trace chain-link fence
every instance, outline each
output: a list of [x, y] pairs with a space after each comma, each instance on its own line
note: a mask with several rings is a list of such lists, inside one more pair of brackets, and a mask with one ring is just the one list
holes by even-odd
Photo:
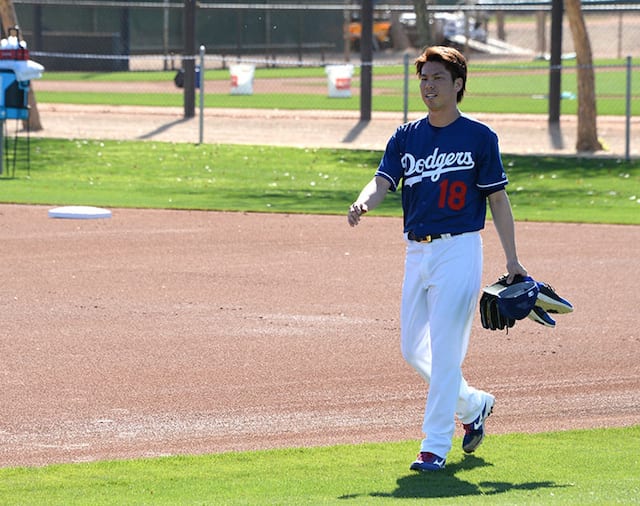
[[[180, 72], [186, 60], [194, 60], [198, 66], [196, 80], [205, 79], [204, 107], [290, 109], [358, 109], [360, 12], [356, 4], [290, 4], [198, 3], [192, 35], [183, 16], [186, 3], [47, 0], [15, 0], [17, 18], [33, 59], [45, 65], [45, 75], [35, 86], [38, 103], [120, 103], [143, 105], [182, 105], [185, 93]], [[474, 76], [464, 103], [466, 112], [499, 112], [545, 114], [548, 107], [550, 28], [550, 3], [505, 4], [485, 3], [471, 7], [428, 5], [428, 30], [431, 42], [456, 45], [466, 53]], [[627, 3], [582, 3], [595, 64], [598, 114], [611, 116], [638, 115], [640, 88], [637, 77], [628, 82], [629, 69], [636, 76], [640, 54], [640, 5]], [[411, 6], [391, 4], [374, 12], [373, 111], [397, 111], [401, 120], [403, 111], [421, 111], [424, 107], [413, 87], [407, 94], [405, 55], [417, 56], [417, 22]], [[563, 72], [562, 91], [562, 114], [576, 114], [576, 67], [571, 29], [565, 17], [562, 33]], [[199, 54], [185, 54], [185, 42], [189, 37], [205, 50], [204, 71], [200, 77]], [[334, 79], [330, 71], [337, 68], [343, 73]], [[345, 100], [326, 100], [337, 96]]]

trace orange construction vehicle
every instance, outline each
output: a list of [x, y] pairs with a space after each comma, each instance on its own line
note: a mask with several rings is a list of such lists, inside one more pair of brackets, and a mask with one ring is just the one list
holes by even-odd
[[[379, 13], [374, 13], [373, 32], [373, 47], [374, 51], [382, 49], [386, 49], [392, 46], [392, 42], [390, 33], [391, 23], [390, 15], [387, 13]], [[349, 25], [349, 38], [352, 50], [359, 50], [362, 31], [362, 26], [359, 13], [354, 12], [351, 16], [351, 21]]]

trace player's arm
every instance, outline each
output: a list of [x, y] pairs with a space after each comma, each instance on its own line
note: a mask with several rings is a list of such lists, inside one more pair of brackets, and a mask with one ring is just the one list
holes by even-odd
[[348, 214], [348, 222], [352, 227], [358, 224], [362, 215], [368, 211], [372, 210], [376, 207], [383, 201], [389, 190], [391, 185], [388, 180], [380, 176], [374, 176], [372, 179], [362, 190], [356, 201], [350, 206]]
[[503, 189], [489, 195], [488, 200], [492, 215], [493, 221], [500, 239], [505, 254], [507, 271], [508, 274], [507, 283], [511, 283], [515, 275], [519, 274], [523, 276], [527, 276], [527, 271], [520, 263], [517, 254], [515, 235], [515, 226], [510, 202], [506, 191]]

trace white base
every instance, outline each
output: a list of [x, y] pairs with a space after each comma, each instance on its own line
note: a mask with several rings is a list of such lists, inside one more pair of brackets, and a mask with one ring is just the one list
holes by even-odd
[[112, 214], [110, 210], [88, 206], [65, 206], [49, 210], [47, 215], [51, 218], [83, 219], [111, 218]]

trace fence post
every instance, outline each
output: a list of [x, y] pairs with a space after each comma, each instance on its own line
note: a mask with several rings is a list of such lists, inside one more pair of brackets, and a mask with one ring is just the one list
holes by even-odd
[[183, 60], [184, 78], [184, 119], [195, 117], [195, 41], [196, 9], [197, 7], [196, 0], [184, 0], [183, 15], [183, 26], [184, 48]]
[[562, 57], [562, 36], [563, 4], [563, 0], [552, 0], [551, 25], [550, 73], [549, 92], [549, 106], [548, 119], [549, 123], [559, 125], [560, 119], [561, 78], [562, 66], [561, 55]]
[[361, 8], [361, 36], [360, 40], [361, 48], [361, 66], [360, 121], [370, 121], [372, 109], [372, 77], [373, 55], [373, 21], [374, 15], [373, 0], [363, 0]]
[[404, 86], [403, 109], [403, 122], [406, 123], [408, 122], [408, 105], [409, 83], [408, 71], [409, 63], [409, 57], [408, 53], [404, 53]]
[[626, 123], [625, 134], [625, 159], [627, 162], [630, 161], [630, 130], [631, 126], [630, 122], [631, 118], [631, 87], [632, 65], [632, 58], [629, 54], [626, 59], [626, 66], [627, 70], [626, 75]]
[[199, 49], [200, 53], [200, 61], [199, 84], [199, 144], [203, 144], [204, 117], [204, 85], [205, 81], [204, 77], [205, 69], [205, 46], [201, 45]]

